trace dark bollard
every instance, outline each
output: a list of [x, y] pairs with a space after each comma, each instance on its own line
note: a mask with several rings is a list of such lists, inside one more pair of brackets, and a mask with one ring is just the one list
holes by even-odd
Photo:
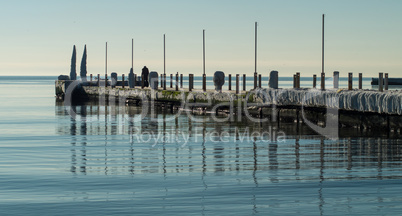
[[359, 73], [359, 89], [362, 89], [362, 73]]
[[236, 94], [239, 94], [239, 74], [236, 74]]
[[179, 75], [177, 71], [176, 76], [176, 91], [178, 91], [179, 79]]
[[339, 87], [339, 73], [338, 71], [334, 71], [333, 74], [333, 87], [336, 89], [340, 88]]
[[295, 73], [293, 76], [293, 88], [296, 88], [297, 86], [297, 76]]
[[258, 87], [261, 88], [262, 86], [262, 78], [261, 74], [259, 74], [258, 79]]
[[174, 75], [170, 74], [170, 88], [173, 88], [173, 76]]
[[379, 84], [379, 91], [382, 92], [383, 90], [383, 74], [381, 71], [379, 74], [378, 86]]
[[348, 90], [352, 90], [353, 88], [353, 74], [351, 71], [348, 75]]
[[193, 74], [189, 74], [189, 91], [192, 91], [193, 87]]
[[126, 75], [122, 74], [122, 88], [125, 88], [125, 76]]
[[321, 73], [321, 89], [324, 90], [325, 88], [325, 73]]
[[296, 88], [300, 88], [300, 72], [297, 72], [296, 75]]
[[166, 90], [166, 75], [164, 72], [163, 77], [163, 90]]
[[183, 88], [183, 74], [180, 74], [180, 88]]
[[99, 88], [100, 86], [100, 74], [97, 74], [97, 80], [98, 84], [97, 82]]
[[313, 88], [316, 88], [317, 75], [314, 74], [313, 77]]
[[106, 73], [105, 75], [105, 87], [107, 87], [107, 82], [108, 78], [106, 77], [108, 77]]
[[246, 74], [243, 74], [243, 91], [246, 91]]
[[254, 89], [258, 88], [257, 87], [257, 72], [255, 72], [254, 75]]
[[93, 80], [92, 81], [92, 77], [93, 79], [92, 74], [90, 74], [90, 81], [89, 85], [92, 86], [92, 82]]
[[228, 77], [228, 90], [231, 91], [231, 74], [229, 74]]
[[206, 90], [206, 74], [203, 74], [202, 81], [202, 88], [205, 93]]
[[388, 73], [385, 73], [384, 85], [384, 89], [387, 90], [388, 90]]

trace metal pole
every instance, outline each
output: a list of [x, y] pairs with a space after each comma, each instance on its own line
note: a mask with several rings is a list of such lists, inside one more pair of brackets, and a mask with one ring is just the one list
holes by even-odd
[[255, 22], [255, 73], [257, 73], [257, 22]]
[[324, 73], [324, 20], [325, 14], [323, 14], [322, 17], [322, 73]]
[[105, 74], [107, 74], [107, 41], [106, 43], [106, 47], [105, 60]]
[[163, 48], [164, 64], [164, 81], [163, 79], [164, 84], [163, 89], [166, 90], [166, 63], [165, 59], [166, 61], [165, 56], [165, 33], [163, 36]]
[[132, 40], [132, 66], [131, 64], [132, 67], [131, 68], [133, 69], [133, 57], [134, 59], [133, 52], [133, 38]]

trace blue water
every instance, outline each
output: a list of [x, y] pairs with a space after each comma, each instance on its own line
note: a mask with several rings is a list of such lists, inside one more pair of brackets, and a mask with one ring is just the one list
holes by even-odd
[[402, 211], [402, 140], [397, 135], [376, 137], [365, 134], [344, 135], [337, 141], [325, 139], [305, 127], [298, 128], [294, 123], [278, 124], [263, 124], [248, 122], [214, 122], [207, 116], [197, 116], [192, 120], [185, 114], [177, 116], [161, 112], [141, 118], [141, 109], [136, 107], [101, 106], [97, 104], [90, 104], [74, 107], [79, 116], [72, 118], [68, 113], [68, 109], [54, 99], [54, 77], [0, 77], [0, 194], [0, 215], [400, 215]]

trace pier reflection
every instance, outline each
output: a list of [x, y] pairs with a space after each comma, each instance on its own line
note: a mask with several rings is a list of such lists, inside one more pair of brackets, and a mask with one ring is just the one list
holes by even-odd
[[[294, 122], [278, 124], [245, 121], [239, 122], [220, 122], [212, 121], [210, 115], [199, 115], [191, 118], [184, 114], [175, 115], [165, 110], [151, 110], [145, 114], [141, 108], [133, 106], [106, 106], [98, 104], [88, 104], [76, 106], [72, 109], [77, 115], [73, 119], [62, 103], [58, 103], [55, 110], [60, 119], [57, 131], [60, 135], [69, 135], [71, 148], [71, 164], [70, 171], [75, 174], [102, 173], [106, 175], [121, 174], [162, 173], [166, 175], [170, 173], [200, 173], [203, 179], [209, 173], [222, 174], [226, 172], [233, 172], [237, 175], [250, 174], [254, 180], [256, 186], [264, 179], [268, 179], [272, 184], [287, 180], [301, 180], [316, 179], [321, 182], [331, 179], [377, 178], [375, 179], [393, 178], [389, 175], [383, 176], [384, 171], [399, 164], [402, 154], [402, 141], [396, 138], [392, 139], [365, 137], [363, 131], [362, 138], [342, 138], [336, 141], [326, 140], [316, 135], [302, 123], [296, 126]], [[363, 175], [356, 176], [355, 171], [362, 169], [371, 169]], [[287, 137], [280, 137], [280, 132], [284, 133]], [[320, 175], [313, 175], [317, 170]]]

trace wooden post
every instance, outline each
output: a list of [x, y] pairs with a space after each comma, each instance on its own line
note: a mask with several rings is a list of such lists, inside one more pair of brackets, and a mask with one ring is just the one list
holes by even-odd
[[161, 88], [163, 88], [163, 74], [161, 74], [160, 77]]
[[379, 86], [379, 91], [382, 92], [383, 90], [383, 74], [381, 71], [379, 74], [378, 84]]
[[193, 74], [189, 74], [189, 91], [192, 91], [193, 87]]
[[243, 91], [246, 91], [246, 74], [243, 74]]
[[384, 89], [387, 90], [388, 90], [388, 73], [385, 73], [384, 85]]
[[321, 73], [321, 89], [324, 90], [325, 88], [325, 73]]
[[92, 86], [92, 74], [90, 74], [90, 81], [89, 85]]
[[255, 71], [254, 76], [254, 89], [258, 88], [257, 87], [257, 74]]
[[313, 88], [316, 88], [317, 75], [314, 74], [313, 77]]
[[98, 74], [97, 77], [98, 83], [98, 87], [100, 87], [100, 74]]
[[166, 90], [166, 75], [164, 72], [163, 77], [163, 90]]
[[170, 74], [170, 88], [173, 88], [173, 76], [174, 75]]
[[183, 88], [183, 74], [180, 74], [180, 88]]
[[259, 79], [258, 83], [258, 87], [261, 88], [262, 86], [262, 77], [260, 73], [259, 76], [258, 81]]
[[359, 73], [359, 89], [362, 89], [362, 73]]
[[297, 87], [297, 83], [296, 85], [297, 81], [297, 76], [295, 73], [293, 76], [293, 88], [296, 88]]
[[236, 94], [239, 94], [239, 74], [236, 74]]
[[202, 84], [203, 90], [205, 93], [206, 89], [206, 75], [204, 72], [202, 79]]
[[300, 88], [300, 72], [297, 72], [296, 75], [296, 88]]
[[333, 74], [333, 87], [336, 89], [340, 88], [339, 87], [339, 73], [338, 71], [334, 71]]
[[179, 75], [177, 71], [176, 76], [176, 91], [178, 91], [179, 85], [178, 87], [179, 83]]
[[122, 88], [126, 87], [125, 86], [125, 76], [126, 75], [122, 74]]
[[231, 74], [229, 74], [228, 77], [228, 89], [230, 92], [231, 88]]
[[348, 90], [352, 90], [353, 88], [353, 74], [351, 71], [348, 75]]
[[107, 74], [105, 74], [105, 87], [107, 87], [107, 83], [108, 77], [107, 79]]

